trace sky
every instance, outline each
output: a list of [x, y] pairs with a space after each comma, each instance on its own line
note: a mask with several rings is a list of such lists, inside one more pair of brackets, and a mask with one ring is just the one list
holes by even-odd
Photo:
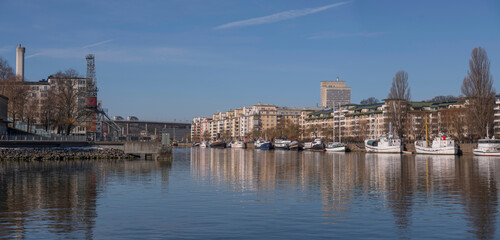
[[194, 116], [209, 116], [213, 113], [261, 103], [289, 106], [314, 107], [320, 103], [320, 81], [332, 81], [339, 77], [351, 90], [351, 103], [357, 103], [369, 97], [386, 98], [394, 76], [399, 69], [407, 71], [413, 101], [427, 100], [439, 95], [459, 95], [462, 82], [467, 73], [470, 54], [475, 47], [485, 47], [491, 63], [490, 71], [496, 81], [493, 86], [500, 91], [500, 1], [434, 1], [364, 0], [344, 1], [322, 0], [185, 0], [151, 1], [103, 0], [97, 1], [50, 1], [0, 0], [0, 54], [15, 70], [15, 47], [20, 43], [26, 48], [25, 75], [29, 81], [38, 81], [60, 70], [74, 69], [86, 76], [86, 54], [95, 53], [99, 98], [111, 116], [136, 116], [143, 120], [162, 121], [191, 121]]

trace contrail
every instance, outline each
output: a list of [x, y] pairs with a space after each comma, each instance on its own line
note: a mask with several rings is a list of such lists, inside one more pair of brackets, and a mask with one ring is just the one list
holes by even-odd
[[[108, 39], [110, 40], [107, 40], [91, 44], [82, 47], [79, 49], [85, 49], [101, 45], [114, 41], [113, 39]], [[49, 52], [48, 50], [46, 51], [42, 50], [42, 51], [32, 54], [28, 56], [26, 56], [26, 60], [27, 59], [40, 55], [43, 55], [50, 52], [50, 51], [54, 51], [56, 49], [51, 49]], [[57, 49], [59, 50], [63, 50], [74, 51], [78, 49], [79, 48], [68, 48], [66, 49]]]
[[44, 54], [43, 53], [43, 51], [30, 55], [26, 56], [25, 58], [27, 59], [40, 55]]
[[278, 13], [262, 17], [255, 18], [239, 21], [232, 22], [215, 27], [214, 29], [224, 29], [236, 27], [248, 26], [255, 25], [264, 24], [282, 21], [299, 17], [308, 15], [326, 10], [332, 8], [338, 7], [345, 4], [352, 2], [353, 1], [347, 1], [338, 3], [324, 6], [316, 8], [312, 8], [293, 10]]
[[108, 43], [109, 42], [115, 41], [112, 39], [107, 40], [103, 41], [88, 45], [82, 47], [83, 49], [88, 48], [94, 47], [97, 46]]

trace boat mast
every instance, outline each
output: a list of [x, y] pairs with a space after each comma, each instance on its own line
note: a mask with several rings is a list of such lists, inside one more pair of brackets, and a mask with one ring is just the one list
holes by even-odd
[[427, 117], [427, 113], [426, 115], [425, 125], [426, 133], [426, 147], [428, 148], [429, 147], [428, 140], [428, 129], [427, 128], [428, 124]]
[[489, 139], [489, 129], [488, 124], [487, 122], [486, 131], [487, 132], [486, 135], [487, 133], [486, 139]]
[[341, 120], [340, 122], [341, 116], [341, 106], [339, 102], [339, 142], [341, 142]]
[[335, 107], [333, 103], [332, 108], [332, 123], [333, 133], [333, 137], [332, 142], [335, 142], [335, 120], [334, 107]]

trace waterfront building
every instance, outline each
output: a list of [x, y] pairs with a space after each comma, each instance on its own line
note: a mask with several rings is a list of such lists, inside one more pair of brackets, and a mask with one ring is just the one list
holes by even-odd
[[495, 138], [500, 138], [500, 95], [496, 95], [495, 97], [494, 114], [494, 134]]
[[[347, 104], [337, 108], [312, 112], [304, 112], [300, 121], [303, 134], [302, 139], [311, 139], [316, 137], [320, 137], [328, 140], [332, 139], [333, 127], [335, 123], [336, 138], [341, 134], [342, 139], [349, 141], [361, 141], [368, 138], [372, 139], [384, 135], [389, 134], [389, 128], [388, 105], [386, 100], [385, 102], [368, 105]], [[420, 138], [425, 137], [425, 120], [427, 116], [429, 134], [433, 136], [447, 135], [455, 137], [457, 139], [462, 139], [468, 135], [465, 120], [464, 103], [459, 101], [447, 101], [445, 102], [410, 102], [408, 107], [409, 111], [406, 123], [405, 136], [407, 140], [414, 140]]]
[[76, 112], [79, 117], [75, 120], [78, 122], [76, 127], [72, 130], [71, 134], [85, 135], [89, 126], [87, 125], [88, 121], [84, 113], [86, 105], [86, 98], [85, 98], [91, 79], [78, 77], [64, 78], [50, 75], [47, 80], [43, 79], [39, 81], [29, 82], [31, 81], [23, 81], [22, 83], [26, 91], [27, 100], [28, 102], [26, 111], [30, 116], [34, 116], [32, 120], [34, 126], [44, 129], [49, 129], [53, 132], [57, 132], [56, 128], [51, 129], [52, 126], [46, 126], [45, 119], [49, 115], [53, 113], [44, 110], [45, 106], [50, 103], [49, 94], [60, 95], [62, 90], [67, 86], [73, 88], [72, 94], [74, 94], [78, 97], [73, 98], [75, 102], [73, 106], [75, 106], [74, 112]]
[[330, 108], [334, 106], [350, 104], [351, 100], [351, 88], [346, 86], [346, 81], [339, 81], [339, 79], [337, 76], [337, 81], [321, 81], [321, 106], [323, 107]]
[[191, 137], [192, 141], [199, 141], [204, 139], [206, 134], [210, 135], [210, 121], [213, 119], [206, 117], [195, 117], [192, 122], [191, 127]]
[[266, 132], [276, 128], [280, 124], [287, 126], [292, 123], [300, 125], [301, 114], [305, 111], [316, 111], [321, 108], [287, 107], [279, 107], [269, 104], [258, 104], [252, 106], [240, 108], [223, 112], [219, 112], [212, 115], [212, 118], [195, 117], [192, 122], [191, 126], [192, 130], [191, 135], [193, 139], [203, 134], [203, 130], [199, 130], [201, 122], [205, 121], [209, 127], [210, 139], [216, 139], [223, 138], [227, 140], [238, 139], [242, 140], [252, 138], [264, 137]]

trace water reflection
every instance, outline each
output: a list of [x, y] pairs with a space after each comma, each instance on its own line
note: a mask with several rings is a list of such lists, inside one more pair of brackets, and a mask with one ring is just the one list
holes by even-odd
[[33, 234], [47, 238], [93, 238], [93, 231], [96, 226], [97, 210], [97, 200], [104, 191], [110, 179], [120, 179], [124, 180], [139, 179], [143, 181], [156, 174], [161, 175], [162, 185], [167, 186], [172, 162], [132, 161], [120, 161], [107, 160], [103, 161], [44, 162], [0, 162], [0, 223], [2, 227], [0, 231], [0, 239], [27, 238]]
[[[320, 195], [325, 223], [337, 223], [349, 220], [359, 210], [355, 207], [369, 202], [375, 206], [367, 206], [372, 209], [385, 208], [392, 214], [394, 228], [398, 231], [397, 235], [403, 238], [410, 238], [415, 219], [436, 213], [438, 217], [462, 215], [468, 228], [463, 232], [479, 239], [490, 239], [495, 237], [498, 207], [497, 179], [500, 165], [497, 158], [474, 158], [470, 156], [441, 156], [382, 154], [299, 152], [281, 151], [223, 150], [211, 149], [201, 150], [193, 149], [191, 156], [192, 174], [203, 182], [226, 186], [238, 191], [252, 191], [267, 192], [272, 189], [274, 194], [292, 191], [304, 192], [309, 196]], [[427, 206], [429, 210], [423, 210], [423, 206]], [[434, 210], [440, 213], [425, 212]], [[377, 205], [382, 200], [382, 206]]]

